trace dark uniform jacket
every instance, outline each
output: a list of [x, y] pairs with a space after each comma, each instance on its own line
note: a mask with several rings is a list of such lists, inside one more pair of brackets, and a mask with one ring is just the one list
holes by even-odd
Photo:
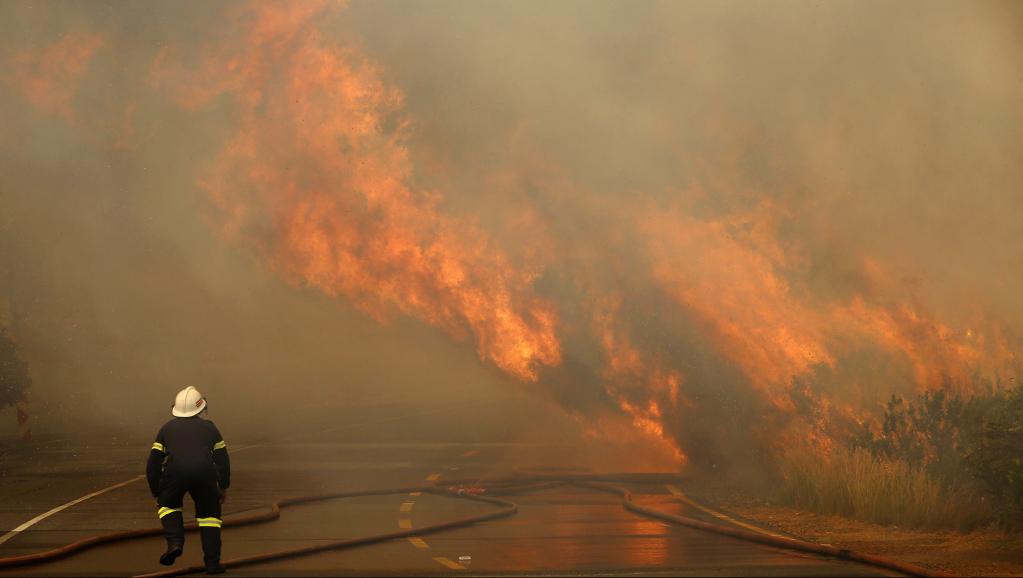
[[230, 462], [225, 442], [213, 422], [196, 416], [184, 418], [177, 417], [167, 422], [160, 430], [153, 445], [147, 465], [147, 479], [151, 492], [155, 496], [159, 495], [160, 481], [163, 476], [171, 476], [175, 478], [188, 478], [197, 481], [216, 481], [221, 489], [227, 489], [230, 485]]

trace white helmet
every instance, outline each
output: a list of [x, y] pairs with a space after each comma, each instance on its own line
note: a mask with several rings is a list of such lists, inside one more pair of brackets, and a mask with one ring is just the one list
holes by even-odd
[[176, 417], [191, 417], [203, 411], [206, 406], [206, 400], [196, 388], [190, 386], [178, 392], [172, 410], [172, 415]]

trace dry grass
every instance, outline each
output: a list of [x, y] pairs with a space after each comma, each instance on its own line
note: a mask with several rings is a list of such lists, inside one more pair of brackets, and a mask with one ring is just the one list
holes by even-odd
[[863, 449], [850, 450], [842, 448], [825, 457], [803, 452], [791, 452], [783, 460], [783, 483], [780, 489], [782, 500], [793, 505], [821, 513], [839, 515], [884, 524], [923, 528], [946, 528], [966, 531], [991, 522], [991, 512], [983, 497], [963, 488], [945, 488], [921, 469], [911, 467], [904, 462], [880, 460]]

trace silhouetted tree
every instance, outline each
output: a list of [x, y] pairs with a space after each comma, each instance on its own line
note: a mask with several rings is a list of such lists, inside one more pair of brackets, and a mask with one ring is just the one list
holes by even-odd
[[24, 399], [31, 384], [31, 380], [28, 374], [27, 364], [18, 356], [15, 342], [10, 337], [4, 328], [0, 326], [0, 409]]

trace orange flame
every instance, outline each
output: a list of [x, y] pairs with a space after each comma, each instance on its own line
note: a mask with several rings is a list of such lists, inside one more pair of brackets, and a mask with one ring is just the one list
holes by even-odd
[[[646, 214], [639, 226], [645, 232], [653, 264], [652, 277], [674, 301], [701, 322], [719, 350], [742, 370], [751, 385], [766, 395], [780, 409], [792, 409], [788, 393], [796, 378], [808, 376], [819, 366], [833, 367], [859, 343], [867, 342], [895, 357], [906, 360], [913, 367], [913, 380], [919, 390], [952, 386], [969, 395], [978, 375], [1006, 383], [1014, 374], [1016, 363], [1014, 351], [997, 324], [977, 322], [983, 331], [971, 328], [955, 329], [924, 314], [922, 308], [906, 303], [870, 304], [863, 294], [845, 301], [821, 299], [804, 290], [794, 289], [790, 279], [799, 279], [802, 274], [798, 251], [780, 246], [772, 229], [776, 218], [769, 204], [750, 214], [701, 221], [678, 211]], [[883, 283], [884, 271], [876, 260], [866, 259], [864, 272], [874, 284]]]
[[792, 291], [781, 270], [785, 264], [783, 250], [760, 230], [755, 236], [742, 228], [743, 221], [713, 220], [701, 221], [677, 212], [646, 215], [639, 226], [646, 234], [653, 259], [652, 276], [677, 303], [693, 313], [705, 326], [717, 345], [743, 372], [754, 387], [770, 395], [775, 403], [783, 407], [789, 404], [777, 391], [787, 389], [794, 377], [807, 373], [817, 364], [834, 364], [833, 355], [825, 345], [825, 321]]
[[206, 50], [197, 80], [175, 65], [167, 51], [159, 56], [155, 77], [159, 80], [174, 79], [180, 101], [188, 107], [204, 106], [220, 93], [231, 95], [238, 106], [238, 128], [203, 183], [224, 215], [226, 232], [256, 246], [277, 269], [295, 281], [351, 298], [363, 309], [381, 318], [393, 309], [435, 325], [456, 336], [474, 335], [480, 357], [524, 380], [537, 380], [537, 366], [560, 363], [560, 345], [554, 332], [558, 321], [553, 306], [533, 295], [532, 284], [541, 269], [540, 263], [513, 263], [473, 222], [441, 213], [441, 195], [412, 188], [412, 168], [402, 138], [406, 123], [400, 115], [402, 95], [383, 81], [378, 70], [353, 49], [328, 46], [316, 29], [315, 18], [327, 7], [305, 3], [273, 3], [243, 13], [237, 36]]
[[[403, 115], [403, 95], [355, 47], [331, 45], [319, 32], [316, 23], [329, 6], [317, 3], [262, 3], [238, 12], [224, 29], [224, 40], [201, 48], [197, 66], [186, 66], [174, 50], [164, 50], [155, 61], [154, 79], [173, 88], [180, 105], [193, 109], [216, 106], [218, 97], [227, 96], [234, 105], [234, 132], [202, 181], [220, 211], [225, 234], [253, 247], [273, 268], [294, 282], [352, 300], [359, 308], [381, 319], [394, 312], [420, 319], [456, 337], [474, 339], [479, 356], [521, 380], [539, 381], [542, 368], [562, 364], [556, 307], [538, 294], [535, 282], [547, 267], [579, 277], [575, 281], [582, 295], [605, 295], [584, 305], [584, 319], [571, 329], [588, 334], [604, 354], [600, 388], [635, 432], [656, 444], [670, 445], [678, 461], [685, 460], [677, 435], [684, 416], [708, 410], [690, 401], [687, 366], [671, 355], [645, 350], [622, 319], [620, 288], [598, 289], [601, 283], [573, 268], [573, 258], [548, 247], [549, 240], [522, 239], [513, 256], [474, 220], [453, 214], [441, 194], [420, 188], [404, 140], [409, 120]], [[717, 354], [738, 369], [744, 384], [779, 414], [795, 413], [794, 396], [803, 395], [812, 402], [812, 412], [803, 422], [786, 427], [784, 440], [806, 440], [824, 452], [829, 447], [828, 415], [856, 415], [848, 400], [832, 399], [818, 391], [799, 392], [795, 383], [822, 369], [843, 372], [842, 362], [864, 342], [883, 355], [908, 362], [917, 388], [943, 387], [950, 380], [965, 391], [973, 375], [1010, 376], [1015, 359], [1012, 347], [995, 324], [956, 328], [926, 314], [927, 309], [904, 299], [881, 301], [868, 291], [848, 298], [817, 295], [806, 283], [808, 263], [798, 247], [781, 242], [782, 208], [766, 201], [750, 211], [697, 219], [693, 210], [656, 208], [634, 212], [606, 243], [625, 245], [633, 233], [640, 242], [635, 266], [625, 267], [668, 297], [664, 305], [688, 322], [696, 322]], [[876, 260], [864, 259], [864, 277], [883, 284], [884, 268]], [[571, 239], [558, 239], [549, 244], [579, 254]], [[531, 224], [541, 211], [521, 210]], [[849, 385], [857, 376], [840, 376]]]
[[88, 70], [96, 51], [105, 43], [99, 35], [77, 32], [67, 34], [62, 38], [37, 52], [23, 51], [15, 54], [12, 64], [13, 75], [11, 80], [22, 95], [34, 106], [43, 112], [58, 115], [69, 123], [74, 123], [72, 100], [77, 91], [82, 77]]
[[873, 336], [882, 345], [905, 356], [912, 366], [915, 384], [920, 389], [956, 388], [959, 393], [968, 395], [974, 377], [978, 375], [997, 381], [1006, 382], [1011, 379], [1015, 356], [1006, 339], [997, 326], [987, 326], [982, 334], [968, 328], [957, 330], [928, 316], [906, 303], [887, 308], [868, 305], [862, 298], [856, 297], [846, 306], [835, 309], [835, 319]]
[[678, 409], [682, 375], [677, 371], [664, 368], [659, 359], [648, 360], [630, 344], [626, 336], [615, 328], [615, 320], [620, 304], [620, 299], [603, 300], [595, 315], [595, 328], [600, 337], [607, 363], [603, 373], [605, 391], [624, 413], [631, 416], [634, 428], [655, 443], [668, 446], [677, 463], [685, 462], [685, 456], [678, 444], [664, 429], [665, 417], [661, 404], [665, 402]]

